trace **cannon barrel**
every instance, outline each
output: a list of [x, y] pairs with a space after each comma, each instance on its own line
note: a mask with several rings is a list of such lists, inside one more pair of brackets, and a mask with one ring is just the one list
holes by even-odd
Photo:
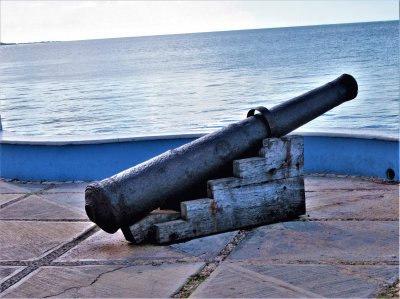
[[269, 110], [264, 107], [260, 107], [250, 110], [246, 119], [228, 126], [175, 149], [169, 151], [99, 182], [91, 184], [85, 189], [85, 207], [88, 217], [106, 232], [113, 233], [123, 226], [127, 226], [137, 222], [153, 210], [168, 202], [178, 198], [182, 194], [187, 194], [199, 184], [216, 175], [228, 163], [242, 156], [251, 149], [260, 145], [262, 139], [269, 137], [281, 137], [344, 102], [356, 97], [358, 90], [357, 82], [351, 75], [343, 74], [335, 80], [304, 94], [276, 106]]

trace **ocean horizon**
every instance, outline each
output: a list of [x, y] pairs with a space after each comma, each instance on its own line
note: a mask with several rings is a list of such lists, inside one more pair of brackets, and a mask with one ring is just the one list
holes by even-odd
[[209, 132], [243, 119], [249, 109], [261, 105], [269, 108], [326, 83], [345, 73], [353, 75], [359, 83], [359, 94], [357, 98], [330, 111], [303, 127], [308, 130], [315, 128], [334, 128], [384, 130], [398, 130], [399, 104], [399, 21], [376, 22], [225, 31], [76, 41], [44, 42], [0, 46], [1, 117], [4, 130], [19, 134], [41, 136], [88, 135], [105, 134], [160, 135], [164, 134]]
[[127, 36], [111, 37], [96, 38], [82, 39], [60, 40], [46, 40], [26, 42], [1, 42], [0, 40], [0, 45], [10, 46], [11, 45], [22, 45], [33, 44], [61, 42], [77, 42], [88, 41], [111, 40], [133, 38], [155, 37], [164, 36], [176, 36], [183, 35], [202, 34], [213, 33], [234, 32], [247, 31], [260, 30], [283, 29], [291, 28], [316, 27], [326, 26], [345, 25], [359, 24], [380, 23], [395, 22], [399, 20], [384, 20], [382, 21], [368, 21], [362, 22], [340, 23], [336, 23], [307, 25], [285, 26], [279, 27], [257, 28], [240, 29], [230, 30], [203, 31], [196, 32], [159, 34]]

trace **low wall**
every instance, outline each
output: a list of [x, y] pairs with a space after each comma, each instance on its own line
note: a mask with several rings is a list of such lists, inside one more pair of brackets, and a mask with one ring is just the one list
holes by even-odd
[[[93, 137], [57, 138], [47, 140], [40, 138], [18, 136], [2, 131], [0, 142], [0, 178], [29, 181], [83, 181], [100, 180], [142, 162], [163, 152], [194, 140], [204, 134], [189, 134], [162, 136], [128, 137], [119, 137], [115, 138], [92, 136]], [[397, 132], [387, 132], [378, 136], [367, 131], [349, 132], [339, 132], [305, 132], [299, 131], [294, 134], [304, 135], [305, 151], [305, 173], [314, 173], [341, 174], [373, 177], [399, 181], [399, 145]]]

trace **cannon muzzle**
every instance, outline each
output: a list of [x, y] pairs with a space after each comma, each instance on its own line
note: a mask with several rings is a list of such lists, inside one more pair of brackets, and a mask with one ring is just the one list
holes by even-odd
[[200, 184], [206, 188], [205, 183], [208, 179], [222, 177], [222, 173], [226, 173], [226, 167], [235, 159], [240, 158], [253, 149], [261, 145], [262, 139], [270, 137], [279, 137], [288, 133], [337, 106], [356, 97], [358, 90], [357, 81], [350, 75], [344, 74], [333, 81], [274, 107], [269, 110], [263, 107], [259, 107], [250, 110], [246, 119], [228, 126], [175, 149], [169, 151], [99, 182], [91, 184], [86, 188], [85, 195], [86, 202], [85, 207], [88, 217], [106, 232], [113, 233], [123, 226], [128, 226], [140, 220], [153, 210], [163, 205], [180, 201], [181, 195], [193, 193]]

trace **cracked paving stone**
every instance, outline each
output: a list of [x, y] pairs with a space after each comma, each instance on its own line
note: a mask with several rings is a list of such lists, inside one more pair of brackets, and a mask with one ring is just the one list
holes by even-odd
[[203, 260], [209, 260], [217, 256], [222, 249], [231, 241], [236, 232], [230, 232], [191, 240], [186, 242], [173, 244], [165, 246], [146, 244], [137, 245], [127, 242], [120, 230], [114, 234], [109, 234], [102, 231], [99, 231], [70, 250], [56, 260], [58, 262], [87, 261], [132, 260], [142, 259], [146, 260], [167, 259], [199, 258]]
[[60, 245], [74, 239], [94, 226], [93, 224], [86, 222], [51, 222], [53, 223], [36, 221], [0, 221], [0, 260], [2, 261], [31, 260], [36, 259], [48, 253]]
[[253, 264], [235, 263], [224, 263], [190, 296], [194, 298], [324, 298], [348, 298], [352, 297], [363, 298], [374, 297], [382, 286], [393, 283], [397, 279], [398, 266], [381, 266], [317, 265], [313, 264], [303, 265], [262, 264], [258, 263]]
[[181, 263], [179, 264], [164, 264], [157, 266], [150, 265], [140, 266], [103, 265], [99, 266], [49, 267], [42, 267], [32, 273], [26, 277], [19, 283], [11, 287], [5, 291], [4, 296], [8, 298], [24, 298], [31, 297], [37, 298], [58, 297], [69, 298], [73, 297], [96, 298], [103, 298], [118, 297], [133, 298], [137, 297], [144, 298], [150, 298], [171, 297], [186, 281], [189, 277], [197, 272], [205, 264], [201, 263], [193, 263], [187, 264]]
[[14, 204], [8, 206], [0, 210], [0, 219], [12, 219], [17, 220], [21, 219], [28, 220], [53, 220], [74, 219], [87, 220], [87, 217], [84, 211], [78, 211], [72, 208], [63, 205], [40, 197], [35, 195], [32, 195], [25, 198]]
[[296, 221], [263, 226], [252, 231], [235, 249], [227, 259], [234, 260], [266, 260], [282, 262], [293, 261], [327, 261], [331, 262], [344, 261], [399, 262], [399, 251], [398, 247], [399, 239], [399, 229], [397, 221], [336, 221], [310, 222]]
[[99, 231], [77, 245], [56, 260], [58, 262], [85, 261], [133, 260], [142, 259], [148, 260], [165, 259], [180, 259], [190, 257], [187, 253], [171, 248], [173, 247], [146, 244], [142, 245], [135, 245], [126, 241], [121, 231], [120, 230], [113, 234], [109, 234], [103, 231]]

